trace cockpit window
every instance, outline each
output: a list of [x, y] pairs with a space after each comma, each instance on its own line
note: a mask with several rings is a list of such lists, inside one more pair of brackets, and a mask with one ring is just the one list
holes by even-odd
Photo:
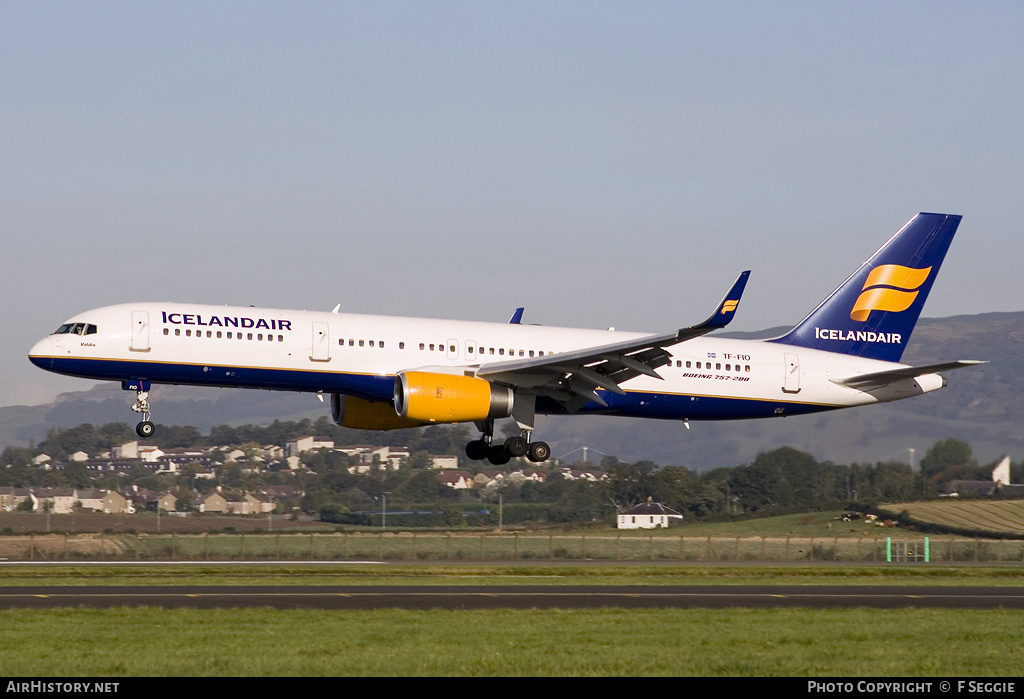
[[91, 324], [79, 323], [68, 323], [62, 325], [56, 330], [54, 334], [65, 334], [88, 335], [97, 333], [97, 326]]

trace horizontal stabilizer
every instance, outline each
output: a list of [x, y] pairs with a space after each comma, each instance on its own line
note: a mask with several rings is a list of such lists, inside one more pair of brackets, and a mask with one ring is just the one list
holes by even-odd
[[832, 379], [833, 383], [858, 389], [881, 386], [903, 379], [912, 378], [925, 375], [988, 363], [976, 360], [960, 360], [950, 362], [927, 365], [906, 367], [878, 372], [863, 374], [841, 379]]

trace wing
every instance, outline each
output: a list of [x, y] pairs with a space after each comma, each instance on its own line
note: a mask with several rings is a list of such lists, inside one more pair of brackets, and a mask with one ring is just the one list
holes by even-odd
[[950, 362], [927, 365], [906, 367], [865, 374], [839, 379], [832, 379], [833, 383], [861, 390], [866, 390], [883, 386], [894, 381], [907, 378], [914, 378], [924, 375], [984, 364], [988, 362], [973, 360], [960, 360]]
[[661, 379], [655, 369], [670, 363], [670, 354], [665, 348], [700, 336], [726, 326], [734, 316], [750, 273], [748, 269], [741, 274], [712, 315], [702, 323], [660, 335], [651, 335], [606, 345], [522, 360], [480, 364], [476, 369], [477, 376], [553, 398], [573, 413], [590, 401], [607, 405], [597, 392], [598, 388], [621, 394], [625, 393], [619, 385], [640, 375]]

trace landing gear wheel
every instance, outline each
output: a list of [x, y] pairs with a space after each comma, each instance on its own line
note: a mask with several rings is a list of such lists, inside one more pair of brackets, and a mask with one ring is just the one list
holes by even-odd
[[488, 450], [487, 460], [493, 465], [502, 465], [507, 464], [510, 460], [512, 458], [504, 446], [491, 446]]
[[528, 455], [529, 460], [536, 463], [546, 461], [550, 456], [551, 451], [549, 445], [545, 442], [535, 442], [530, 445]]
[[465, 451], [468, 458], [475, 461], [482, 460], [488, 457], [490, 447], [483, 439], [469, 442], [466, 446]]
[[526, 439], [518, 436], [509, 437], [505, 442], [504, 449], [512, 458], [517, 458], [525, 456], [528, 453], [530, 446]]
[[147, 420], [148, 421], [143, 421], [137, 424], [136, 431], [139, 436], [144, 438], [148, 438], [152, 436], [155, 430], [155, 427], [153, 423]]

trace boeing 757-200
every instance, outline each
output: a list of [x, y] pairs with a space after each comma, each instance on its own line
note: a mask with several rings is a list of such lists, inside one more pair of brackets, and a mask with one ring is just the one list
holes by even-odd
[[[341, 426], [383, 430], [441, 423], [476, 423], [482, 436], [466, 445], [467, 456], [500, 464], [522, 455], [538, 463], [551, 456], [548, 444], [532, 439], [536, 414], [598, 414], [683, 421], [741, 419], [789, 416], [897, 400], [937, 390], [947, 383], [940, 372], [981, 363], [958, 361], [914, 367], [899, 363], [961, 218], [956, 215], [921, 213], [914, 217], [790, 332], [774, 339], [754, 341], [704, 336], [727, 325], [736, 313], [749, 273], [743, 271], [707, 321], [662, 334], [523, 325], [517, 312], [509, 324], [319, 312], [172, 303], [134, 303], [98, 308], [72, 317], [31, 349], [29, 359], [43, 369], [76, 377], [118, 381], [137, 394], [133, 409], [144, 417], [136, 428], [141, 437], [152, 435], [149, 393], [152, 383], [315, 392], [329, 395], [333, 418]], [[521, 431], [503, 442], [494, 439], [494, 421], [511, 416]]]

